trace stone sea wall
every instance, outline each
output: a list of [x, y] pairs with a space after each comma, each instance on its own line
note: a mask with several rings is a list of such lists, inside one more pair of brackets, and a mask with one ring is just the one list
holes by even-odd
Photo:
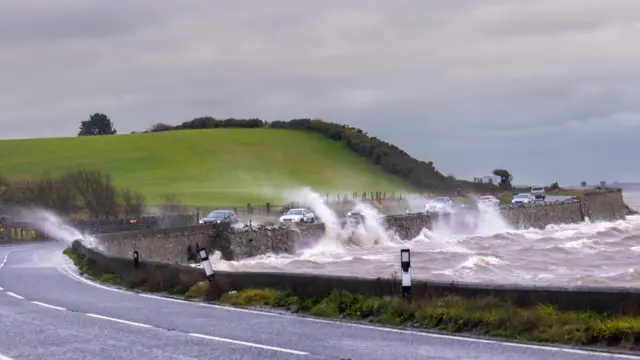
[[[137, 250], [141, 258], [156, 262], [173, 263], [185, 263], [195, 255], [193, 251], [198, 246], [206, 246], [210, 249], [220, 251], [224, 260], [238, 260], [268, 253], [293, 253], [318, 241], [324, 235], [324, 224], [301, 225], [296, 228], [258, 226], [235, 228], [225, 225], [203, 225], [176, 227], [163, 229], [134, 231], [98, 235], [97, 239], [102, 252], [124, 258], [130, 257], [133, 251]], [[611, 221], [625, 218], [626, 208], [620, 191], [605, 191], [561, 202], [527, 206], [514, 206], [501, 209], [502, 216], [516, 228], [543, 228], [551, 224], [583, 222], [587, 219], [591, 221]], [[387, 227], [403, 239], [410, 239], [419, 235], [423, 228], [432, 228], [435, 222], [447, 220], [448, 215], [420, 213], [414, 214], [388, 216], [384, 219]]]
[[[499, 298], [518, 306], [530, 307], [539, 304], [555, 305], [561, 310], [602, 312], [620, 314], [640, 314], [640, 290], [625, 288], [559, 287], [529, 287], [517, 285], [490, 285], [414, 280], [412, 284], [412, 293], [414, 298], [437, 298], [452, 295], [468, 298], [488, 297]], [[219, 293], [252, 288], [271, 288], [290, 293], [303, 299], [327, 297], [333, 289], [343, 289], [352, 293], [373, 296], [399, 296], [401, 292], [401, 282], [397, 279], [380, 278], [374, 279], [316, 274], [240, 272], [231, 272], [217, 271], [213, 284]], [[87, 248], [80, 241], [75, 241], [72, 247], [86, 265], [96, 274], [111, 273], [117, 275], [124, 284], [133, 287], [144, 284], [149, 291], [172, 291], [176, 289], [187, 289], [199, 281], [205, 280], [204, 270], [184, 265], [163, 263], [142, 259], [136, 267], [131, 258], [115, 256]]]

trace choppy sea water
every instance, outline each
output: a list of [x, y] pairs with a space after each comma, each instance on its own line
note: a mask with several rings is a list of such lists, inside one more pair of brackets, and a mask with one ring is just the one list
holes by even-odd
[[[640, 216], [630, 216], [625, 221], [551, 225], [544, 229], [515, 230], [506, 223], [497, 212], [487, 211], [467, 220], [479, 224], [474, 233], [465, 233], [444, 223], [431, 230], [424, 229], [421, 235], [413, 239], [399, 239], [386, 231], [382, 225], [372, 221], [367, 225], [348, 230], [340, 228], [337, 218], [319, 204], [315, 205], [316, 212], [328, 226], [327, 235], [313, 247], [294, 255], [268, 254], [239, 261], [225, 261], [214, 258], [214, 267], [219, 270], [242, 271], [265, 271], [319, 273], [371, 277], [389, 277], [400, 272], [399, 255], [401, 248], [411, 248], [413, 277], [437, 280], [488, 283], [511, 283], [545, 285], [640, 286]], [[633, 208], [640, 209], [640, 193], [624, 193], [625, 201]], [[363, 205], [368, 219], [376, 219], [375, 211]]]

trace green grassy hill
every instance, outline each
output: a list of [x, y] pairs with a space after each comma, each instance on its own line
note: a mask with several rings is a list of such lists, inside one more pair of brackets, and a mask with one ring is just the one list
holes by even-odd
[[319, 191], [332, 193], [384, 191], [388, 192], [412, 190], [409, 184], [398, 178], [384, 173], [377, 167], [368, 163], [340, 143], [313, 132], [277, 129], [229, 129], [191, 130], [111, 136], [9, 140], [0, 141], [0, 172], [11, 178], [39, 175], [46, 172], [56, 175], [72, 168], [83, 167], [102, 170], [112, 175], [116, 184], [142, 192], [150, 203], [157, 203], [162, 195], [177, 195], [187, 205], [238, 205], [281, 200], [282, 192], [299, 186], [310, 186]]

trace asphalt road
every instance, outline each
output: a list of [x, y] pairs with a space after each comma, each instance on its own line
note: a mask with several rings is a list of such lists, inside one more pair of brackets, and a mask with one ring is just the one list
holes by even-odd
[[229, 308], [214, 305], [193, 303], [118, 290], [93, 283], [77, 275], [69, 260], [61, 254], [63, 244], [47, 243], [0, 247], [0, 360], [39, 359], [61, 360], [86, 359], [226, 359], [341, 359], [364, 360], [401, 359], [446, 359], [521, 360], [544, 359], [567, 360], [640, 359], [640, 356], [602, 354], [570, 349], [544, 347], [381, 328], [299, 317], [290, 315]]
[[575, 197], [576, 196], [559, 195], [555, 195], [547, 194], [545, 200], [546, 203], [553, 202], [564, 201]]

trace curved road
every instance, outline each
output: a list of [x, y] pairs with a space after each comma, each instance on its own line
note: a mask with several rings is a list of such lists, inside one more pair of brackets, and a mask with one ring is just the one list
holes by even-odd
[[0, 247], [0, 355], [0, 360], [15, 359], [134, 359], [138, 360], [153, 359], [349, 359], [353, 360], [412, 359], [449, 359], [522, 360], [543, 359], [566, 360], [639, 359], [640, 356], [600, 354], [570, 349], [544, 347], [381, 328], [293, 316], [194, 303], [119, 290], [92, 283], [76, 274], [71, 262], [60, 253], [64, 247], [60, 242]]

